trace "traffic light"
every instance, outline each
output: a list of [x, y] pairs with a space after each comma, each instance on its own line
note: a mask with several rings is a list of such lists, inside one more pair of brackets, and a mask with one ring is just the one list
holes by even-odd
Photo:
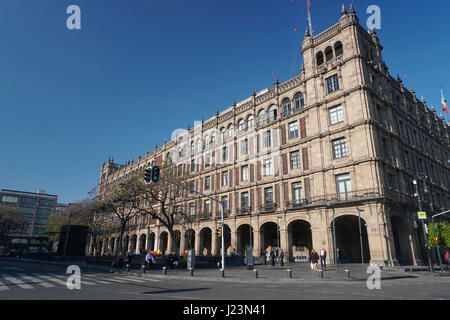
[[222, 229], [220, 228], [218, 229], [217, 230], [217, 236], [220, 237], [222, 236]]
[[438, 238], [436, 237], [434, 237], [434, 241], [436, 245], [439, 243]]
[[150, 168], [146, 168], [145, 171], [144, 178], [144, 182], [147, 184], [151, 183], [152, 169], [152, 167], [148, 167]]
[[153, 166], [152, 169], [151, 181], [154, 183], [158, 183], [160, 179], [160, 168], [157, 166]]

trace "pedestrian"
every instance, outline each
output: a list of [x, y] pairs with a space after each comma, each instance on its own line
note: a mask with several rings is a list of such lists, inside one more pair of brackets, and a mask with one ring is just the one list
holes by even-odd
[[264, 261], [264, 265], [268, 264], [267, 263], [266, 253], [263, 249], [261, 252], [261, 257], [262, 257]]
[[280, 264], [283, 268], [284, 264], [284, 260], [283, 262], [284, 258], [284, 251], [281, 247], [279, 255], [280, 262]]
[[179, 262], [178, 254], [174, 253], [173, 256], [173, 265], [175, 269], [177, 269]]
[[271, 263], [273, 267], [274, 265], [275, 267], [275, 253], [273, 247], [270, 252]]
[[321, 252], [320, 250], [320, 262], [323, 269], [324, 270], [326, 270], [326, 260], [327, 250], [326, 252], [325, 248], [322, 248]]
[[335, 249], [337, 250], [337, 261], [340, 265], [342, 262], [342, 253], [340, 249], [339, 248]]
[[156, 262], [152, 254], [151, 255], [151, 251], [149, 250], [145, 258], [145, 262], [146, 264], [147, 270], [152, 270], [153, 268], [153, 264], [156, 263]]
[[445, 254], [445, 261], [448, 263], [446, 264], [450, 264], [450, 257], [449, 250], [448, 248]]
[[319, 260], [319, 256], [315, 250], [313, 249], [312, 248], [310, 255], [309, 260], [311, 264], [311, 269], [312, 267], [313, 271], [317, 271], [317, 265]]

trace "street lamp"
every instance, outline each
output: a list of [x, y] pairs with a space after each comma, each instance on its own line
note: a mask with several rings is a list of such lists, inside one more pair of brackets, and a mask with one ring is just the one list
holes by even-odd
[[283, 219], [282, 218], [282, 216], [277, 216], [277, 227], [278, 231], [277, 229], [278, 233], [278, 247], [279, 249], [281, 245], [280, 240], [280, 227], [279, 220]]
[[[424, 243], [427, 255], [429, 267], [429, 271], [433, 273], [433, 269], [431, 261], [428, 243], [428, 234], [426, 225], [423, 218], [422, 220], [421, 218], [421, 222], [424, 235]], [[420, 213], [422, 211], [422, 207], [421, 203], [420, 194], [418, 190], [418, 184], [416, 178], [415, 180], [414, 178], [413, 183], [415, 187], [415, 196], [417, 197], [418, 203], [418, 207]]]
[[359, 226], [360, 243], [361, 251], [361, 258], [362, 268], [364, 271], [364, 255], [363, 248], [362, 235], [361, 218], [360, 213], [365, 211], [364, 209], [360, 209], [357, 207], [358, 214]]

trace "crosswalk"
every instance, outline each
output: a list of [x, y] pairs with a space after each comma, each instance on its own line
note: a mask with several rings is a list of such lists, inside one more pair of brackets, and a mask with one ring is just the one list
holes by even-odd
[[[0, 274], [0, 296], [4, 291], [21, 289], [28, 290], [39, 288], [54, 288], [60, 286], [67, 287], [67, 281], [70, 275], [70, 274], [35, 273], [26, 274], [25, 273], [16, 273], [12, 274]], [[150, 282], [157, 282], [162, 281], [157, 279], [143, 278], [132, 276], [123, 276], [119, 277], [115, 276], [100, 274], [81, 274], [81, 285], [92, 286], [98, 285], [119, 284], [144, 284]]]

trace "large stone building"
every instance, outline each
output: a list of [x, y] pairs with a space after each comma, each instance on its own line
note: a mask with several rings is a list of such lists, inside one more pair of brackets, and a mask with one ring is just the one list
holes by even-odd
[[[284, 248], [287, 256], [298, 261], [305, 257], [310, 249], [327, 249], [331, 261], [334, 255], [333, 226], [336, 231], [336, 245], [341, 251], [344, 261], [361, 261], [359, 222], [361, 222], [364, 261], [374, 264], [391, 265], [401, 263], [422, 264], [426, 258], [421, 227], [417, 222], [418, 198], [414, 196], [413, 179], [418, 181], [422, 208], [429, 214], [450, 208], [449, 175], [449, 125], [410, 90], [404, 87], [400, 78], [392, 78], [382, 58], [382, 47], [375, 31], [367, 31], [361, 26], [353, 7], [348, 13], [343, 6], [341, 18], [336, 24], [314, 37], [307, 31], [302, 45], [303, 65], [299, 75], [281, 84], [276, 79], [273, 88], [253, 93], [251, 97], [180, 133], [176, 138], [135, 161], [120, 166], [111, 159], [102, 166], [98, 190], [100, 195], [115, 186], [135, 172], [169, 157], [191, 175], [191, 184], [197, 190], [222, 200], [225, 205], [226, 247], [242, 253], [251, 240], [256, 256], [271, 246]], [[180, 251], [192, 247], [198, 254], [219, 254], [221, 240], [216, 236], [220, 215], [218, 205], [187, 191], [180, 198], [179, 207], [193, 217], [191, 223], [176, 225]], [[167, 230], [156, 222], [137, 219], [127, 230], [124, 245], [132, 252], [145, 249], [172, 251]], [[94, 254], [111, 253], [117, 248], [117, 235], [102, 240], [100, 247]]]

